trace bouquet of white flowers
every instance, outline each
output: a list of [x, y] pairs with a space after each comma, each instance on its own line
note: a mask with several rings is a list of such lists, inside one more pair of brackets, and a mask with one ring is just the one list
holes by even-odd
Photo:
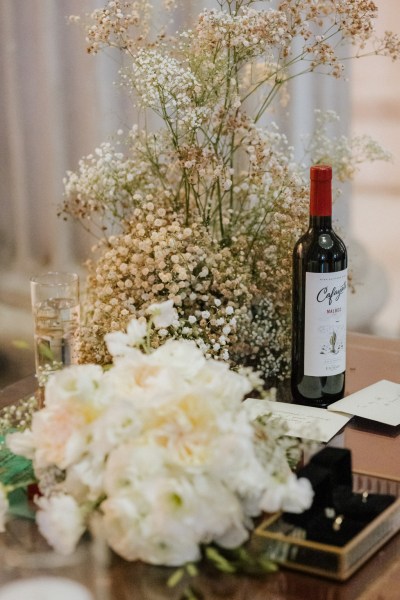
[[51, 376], [46, 386], [44, 407], [33, 414], [31, 426], [23, 431], [9, 434], [5, 441], [13, 453], [31, 459], [41, 495], [36, 498], [38, 526], [42, 534], [58, 552], [67, 554], [73, 551], [82, 535], [95, 522], [100, 527], [109, 546], [124, 559], [167, 565], [179, 565], [201, 559], [201, 548], [212, 542], [224, 548], [236, 548], [246, 540], [253, 526], [252, 519], [264, 511], [286, 510], [300, 512], [310, 506], [313, 493], [308, 480], [295, 478], [289, 463], [298, 459], [299, 441], [285, 437], [285, 424], [269, 416], [253, 420], [244, 397], [260, 382], [255, 374], [233, 372], [225, 362], [205, 358], [194, 342], [171, 339], [152, 352], [146, 341], [152, 328], [173, 328], [178, 315], [171, 301], [148, 308], [149, 319], [131, 320], [126, 333], [116, 332], [108, 335], [106, 342], [114, 364], [104, 371], [99, 365], [72, 366]]

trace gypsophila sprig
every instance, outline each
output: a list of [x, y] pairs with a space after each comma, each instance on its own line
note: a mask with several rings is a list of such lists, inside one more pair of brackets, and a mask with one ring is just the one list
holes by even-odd
[[30, 426], [33, 414], [38, 408], [38, 399], [33, 395], [14, 404], [5, 407], [0, 410], [0, 436], [4, 436], [6, 432], [12, 429], [24, 429]]
[[[242, 399], [253, 390], [251, 377], [231, 371], [225, 362], [207, 359], [193, 341], [170, 339], [154, 350], [151, 345], [152, 331], [175, 325], [178, 312], [171, 301], [148, 306], [146, 318], [130, 320], [127, 330], [107, 334], [105, 341], [114, 363], [105, 372], [97, 365], [72, 366], [55, 373], [46, 384], [44, 407], [34, 414], [31, 426], [22, 432], [8, 434], [6, 444], [13, 453], [31, 460], [42, 495], [36, 498], [38, 528], [56, 551], [65, 554], [73, 552], [81, 537], [94, 521], [101, 526], [106, 541], [115, 552], [127, 560], [142, 560], [149, 563], [177, 566], [201, 560], [203, 547], [213, 542], [223, 548], [236, 548], [246, 541], [253, 526], [253, 519], [262, 512], [280, 508], [300, 512], [309, 507], [313, 494], [309, 480], [296, 478], [291, 469], [285, 423], [269, 417], [267, 403], [263, 419], [252, 418], [253, 407]], [[6, 504], [0, 487], [0, 528]]]
[[[116, 141], [102, 146], [80, 163], [77, 173], [68, 173], [65, 182], [66, 197], [62, 213], [79, 219], [91, 230], [96, 223], [106, 238], [90, 268], [86, 316], [82, 328], [81, 360], [103, 363], [110, 359], [103, 341], [104, 334], [126, 325], [132, 316], [143, 317], [149, 303], [172, 299], [178, 311], [177, 326], [158, 331], [152, 338], [153, 348], [166, 338], [193, 340], [209, 356], [262, 368], [265, 377], [284, 378], [288, 375], [291, 319], [290, 277], [292, 247], [307, 223], [308, 190], [304, 176], [310, 163], [324, 161], [332, 165], [339, 181], [351, 178], [360, 161], [388, 158], [366, 135], [353, 138], [327, 134], [327, 120], [318, 115], [315, 134], [303, 142], [307, 149], [303, 165], [296, 164], [290, 142], [279, 130], [271, 116], [278, 105], [290, 106], [288, 82], [311, 72], [341, 78], [348, 59], [376, 54], [398, 59], [400, 44], [397, 36], [387, 31], [381, 38], [374, 34], [377, 8], [373, 0], [282, 0], [278, 2], [247, 0], [220, 0], [194, 16], [190, 27], [169, 36], [167, 27], [155, 21], [153, 1], [110, 1], [93, 13], [87, 27], [88, 49], [93, 54], [106, 47], [118, 48], [124, 55], [124, 66], [120, 73], [120, 84], [137, 108], [138, 121], [127, 134], [122, 153]], [[227, 321], [224, 308], [234, 309], [233, 318]], [[167, 2], [170, 19], [176, 3]], [[146, 125], [157, 122], [156, 131]]]
[[134, 217], [126, 233], [108, 238], [102, 257], [90, 267], [89, 291], [85, 307], [86, 321], [81, 329], [80, 355], [82, 362], [96, 362], [105, 365], [110, 359], [103, 338], [107, 332], [119, 330], [121, 326], [125, 326], [134, 315], [144, 317], [149, 306], [161, 299], [174, 301], [177, 312], [177, 318], [172, 327], [155, 330], [151, 337], [151, 345], [156, 348], [168, 337], [194, 340], [207, 356], [229, 360], [229, 349], [238, 342], [237, 323], [248, 309], [251, 297], [251, 284], [243, 254], [234, 255], [229, 247], [222, 248], [212, 240], [208, 232], [201, 222], [193, 222], [191, 227], [186, 227], [182, 216], [164, 208], [157, 208], [148, 196], [142, 207], [134, 209]]
[[367, 135], [355, 136], [349, 140], [344, 135], [334, 136], [334, 152], [332, 152], [332, 135], [328, 135], [328, 128], [339, 121], [338, 115], [333, 111], [324, 111], [316, 110], [315, 129], [312, 136], [305, 140], [306, 147], [306, 151], [312, 158], [313, 164], [323, 164], [328, 158], [338, 180], [343, 182], [352, 178], [360, 165], [367, 161], [372, 162], [378, 160], [391, 160], [391, 154], [381, 148], [377, 142]]
[[[136, 47], [145, 43], [152, 31], [151, 23], [157, 18], [153, 3], [148, 0], [109, 0], [104, 8], [100, 8], [93, 11], [90, 16], [92, 22], [86, 29], [88, 48], [88, 52], [94, 54], [107, 47], [115, 47], [130, 54]], [[176, 6], [176, 0], [162, 0], [162, 4], [167, 13], [172, 11]], [[162, 37], [162, 28], [155, 37]], [[72, 17], [74, 21], [78, 17]]]

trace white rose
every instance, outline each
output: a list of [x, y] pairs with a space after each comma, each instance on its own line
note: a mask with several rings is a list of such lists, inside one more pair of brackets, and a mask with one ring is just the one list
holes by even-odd
[[48, 497], [40, 497], [36, 500], [39, 510], [36, 516], [36, 520], [40, 531], [50, 545], [59, 553], [65, 555], [71, 554], [75, 549], [78, 542], [86, 529], [84, 523], [83, 512], [73, 497], [65, 494], [61, 494]]
[[133, 561], [141, 558], [140, 547], [142, 542], [139, 536], [138, 525], [140, 517], [134, 502], [127, 496], [121, 496], [106, 499], [101, 505], [101, 511], [103, 515], [102, 528], [108, 544], [115, 552], [128, 561]]

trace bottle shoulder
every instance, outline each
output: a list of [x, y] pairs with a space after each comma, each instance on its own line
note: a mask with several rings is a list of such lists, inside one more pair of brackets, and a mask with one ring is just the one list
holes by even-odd
[[294, 259], [303, 260], [310, 260], [320, 262], [335, 262], [339, 261], [347, 264], [347, 249], [342, 239], [331, 229], [322, 229], [310, 228], [306, 233], [301, 236], [295, 245], [293, 252]]

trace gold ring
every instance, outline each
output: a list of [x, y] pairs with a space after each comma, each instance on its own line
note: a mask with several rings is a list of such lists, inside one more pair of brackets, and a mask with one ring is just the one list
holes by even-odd
[[342, 524], [344, 520], [344, 516], [342, 515], [338, 515], [340, 516], [336, 517], [333, 523], [332, 527], [334, 531], [339, 531], [341, 528]]
[[369, 492], [367, 491], [363, 491], [362, 494], [362, 503], [366, 503], [368, 500]]

